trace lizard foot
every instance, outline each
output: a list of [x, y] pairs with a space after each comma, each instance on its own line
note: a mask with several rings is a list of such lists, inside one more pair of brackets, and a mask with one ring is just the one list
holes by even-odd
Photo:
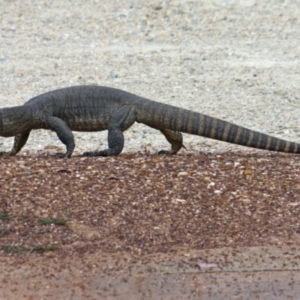
[[187, 148], [182, 144], [179, 145], [175, 144], [173, 146], [172, 144], [172, 149], [170, 151], [166, 150], [161, 150], [157, 153], [160, 155], [174, 155], [179, 151], [181, 147], [185, 149]]
[[55, 156], [57, 158], [71, 158], [69, 157], [71, 156], [66, 153], [56, 153]]
[[99, 156], [105, 157], [117, 155], [115, 154], [114, 154], [113, 150], [109, 149], [105, 149], [107, 150], [98, 151], [98, 152], [96, 151], [84, 152], [83, 155], [84, 156], [94, 157]]
[[110, 156], [106, 154], [105, 151], [101, 151], [97, 152], [95, 151], [91, 151], [89, 152], [85, 152], [84, 151], [83, 156], [93, 157], [100, 156]]
[[97, 156], [97, 152], [91, 151], [87, 152], [84, 152], [82, 156], [90, 157]]
[[157, 153], [160, 155], [166, 155], [170, 156], [175, 154], [177, 153], [173, 153], [169, 151], [165, 150], [161, 150]]

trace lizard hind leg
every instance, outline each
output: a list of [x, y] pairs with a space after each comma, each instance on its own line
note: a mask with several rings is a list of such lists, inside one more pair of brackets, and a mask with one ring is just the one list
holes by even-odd
[[131, 126], [136, 120], [136, 115], [135, 108], [129, 105], [124, 105], [119, 109], [115, 112], [113, 114], [109, 123], [108, 130], [108, 144], [109, 148], [104, 150], [100, 151], [87, 152], [83, 153], [83, 156], [114, 156], [118, 155], [122, 152], [124, 145], [124, 137], [123, 132]]
[[162, 132], [168, 141], [171, 145], [171, 149], [170, 151], [164, 150], [159, 151], [158, 154], [176, 154], [182, 147], [185, 148], [185, 147], [183, 144], [183, 140], [182, 133], [180, 132], [167, 129], [161, 129], [160, 131]]

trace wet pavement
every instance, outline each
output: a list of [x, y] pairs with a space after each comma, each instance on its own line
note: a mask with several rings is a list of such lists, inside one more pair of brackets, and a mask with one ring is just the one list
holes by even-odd
[[1, 299], [74, 299], [300, 299], [300, 246], [286, 246], [273, 247], [231, 248], [199, 250], [172, 249], [169, 253], [133, 256], [126, 253], [110, 254], [99, 252], [62, 258], [58, 258], [54, 255], [19, 257], [13, 256], [0, 259], [0, 289], [2, 293]]

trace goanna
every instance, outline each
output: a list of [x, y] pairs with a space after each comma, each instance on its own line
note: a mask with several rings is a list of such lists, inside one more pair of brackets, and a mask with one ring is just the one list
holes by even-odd
[[108, 130], [108, 149], [84, 153], [83, 156], [113, 156], [121, 153], [124, 146], [124, 137], [123, 132], [136, 122], [145, 124], [161, 131], [171, 145], [171, 151], [160, 151], [161, 154], [176, 154], [183, 146], [182, 132], [214, 139], [249, 147], [282, 152], [300, 153], [300, 144], [277, 138], [230, 123], [204, 114], [146, 99], [118, 89], [100, 86], [74, 86], [48, 92], [33, 98], [20, 106], [4, 108], [0, 109], [0, 136], [7, 137], [15, 136], [13, 147], [10, 152], [0, 152], [0, 155], [16, 155], [25, 144], [31, 131], [35, 129], [47, 129], [55, 132], [60, 140], [66, 147], [66, 153], [56, 153], [57, 158], [71, 157], [75, 146], [74, 137], [72, 131], [97, 131]]

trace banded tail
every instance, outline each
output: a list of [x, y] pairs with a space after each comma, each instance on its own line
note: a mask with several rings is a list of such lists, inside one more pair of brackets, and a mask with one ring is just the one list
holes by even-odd
[[156, 102], [159, 105], [149, 105], [148, 102], [146, 106], [147, 114], [147, 120], [142, 123], [158, 129], [164, 128], [175, 131], [187, 133], [214, 139], [234, 144], [265, 150], [292, 153], [300, 153], [300, 144], [284, 140], [237, 125], [220, 119], [203, 114], [173, 106], [163, 104]]

